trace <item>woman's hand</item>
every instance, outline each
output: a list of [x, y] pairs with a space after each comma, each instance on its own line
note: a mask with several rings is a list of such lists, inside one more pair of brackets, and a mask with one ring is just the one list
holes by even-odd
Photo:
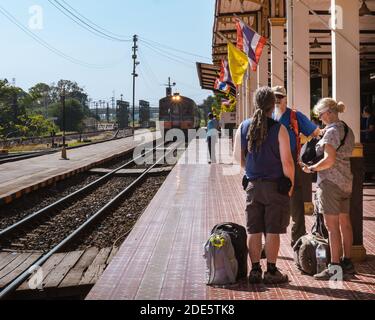
[[308, 174], [312, 173], [314, 172], [314, 168], [313, 166], [309, 166], [303, 165], [302, 168], [303, 172], [307, 173]]

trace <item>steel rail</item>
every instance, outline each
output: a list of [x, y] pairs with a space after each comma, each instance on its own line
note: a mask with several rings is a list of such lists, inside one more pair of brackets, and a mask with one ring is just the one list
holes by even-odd
[[21, 220], [6, 228], [0, 231], [0, 241], [21, 227], [39, 217], [46, 214], [52, 210], [72, 199], [84, 193], [106, 181], [109, 178], [113, 176], [120, 170], [128, 166], [133, 163], [137, 160], [147, 155], [164, 144], [164, 142], [159, 145], [139, 156], [131, 160], [125, 164], [113, 170], [102, 177], [81, 188], [49, 205], [29, 215]]
[[[0, 300], [7, 298], [12, 293], [36, 270], [54, 254], [58, 252], [66, 246], [97, 219], [105, 213], [111, 208], [139, 183], [143, 180], [150, 171], [169, 154], [176, 150], [172, 148], [152, 165], [148, 168], [132, 183], [128, 186], [115, 197], [112, 199], [104, 206], [67, 237], [47, 253], [43, 256], [39, 258], [36, 262], [20, 275], [4, 288], [0, 293]], [[177, 147], [182, 143], [176, 143]]]

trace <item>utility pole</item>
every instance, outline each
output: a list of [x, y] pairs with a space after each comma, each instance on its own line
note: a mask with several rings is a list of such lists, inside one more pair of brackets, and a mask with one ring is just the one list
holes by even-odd
[[67, 155], [65, 143], [66, 141], [65, 137], [66, 131], [66, 127], [65, 102], [65, 87], [63, 87], [62, 96], [61, 94], [62, 112], [62, 118], [63, 136], [63, 141], [62, 152], [61, 156], [62, 160], [68, 160]]
[[107, 108], [106, 113], [107, 123], [109, 123], [110, 119], [110, 115], [109, 102], [107, 102]]
[[168, 77], [168, 84], [164, 85], [167, 87], [166, 90], [166, 95], [167, 97], [172, 95], [172, 87], [175, 86], [176, 86], [176, 84], [174, 81], [172, 85], [171, 83], [171, 79], [172, 78]]
[[112, 109], [111, 111], [112, 117], [112, 121], [114, 121], [117, 115], [116, 105], [115, 96], [115, 91], [113, 91], [113, 95], [111, 99], [111, 105]]
[[139, 65], [139, 62], [137, 62], [137, 50], [138, 48], [137, 43], [138, 39], [137, 35], [134, 35], [133, 38], [133, 48], [132, 46], [133, 52], [132, 58], [133, 60], [133, 74], [132, 72], [133, 80], [133, 107], [132, 105], [133, 111], [132, 109], [133, 117], [133, 136], [135, 133], [135, 91], [136, 77], [138, 77], [138, 75], [136, 72], [136, 66]]

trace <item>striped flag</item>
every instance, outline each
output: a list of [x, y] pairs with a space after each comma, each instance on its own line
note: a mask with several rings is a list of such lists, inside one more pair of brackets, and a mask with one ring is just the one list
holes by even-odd
[[215, 82], [214, 88], [217, 90], [222, 91], [228, 93], [230, 90], [230, 86], [225, 82], [220, 81], [220, 78], [217, 78]]
[[223, 59], [221, 63], [221, 65], [220, 78], [219, 78], [221, 82], [225, 82], [229, 84], [233, 84], [233, 82], [230, 71], [228, 61], [224, 59]]
[[253, 71], [256, 71], [262, 52], [264, 47], [267, 42], [266, 38], [261, 36], [239, 19], [238, 18], [236, 23], [237, 33], [237, 47], [245, 53], [246, 53], [249, 59], [250, 65]]

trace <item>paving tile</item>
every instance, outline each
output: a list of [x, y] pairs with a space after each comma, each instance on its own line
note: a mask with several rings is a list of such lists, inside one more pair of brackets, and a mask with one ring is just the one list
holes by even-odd
[[[354, 280], [344, 283], [342, 288], [330, 289], [328, 283], [315, 281], [312, 277], [301, 274], [294, 264], [292, 249], [289, 244], [290, 234], [290, 226], [287, 235], [282, 235], [278, 266], [289, 275], [290, 283], [277, 286], [251, 285], [244, 281], [232, 286], [217, 288], [205, 285], [205, 262], [202, 256], [204, 244], [213, 226], [218, 223], [230, 221], [245, 224], [244, 208], [245, 204], [245, 195], [241, 187], [241, 176], [224, 175], [224, 165], [191, 165], [180, 162], [173, 170], [138, 222], [133, 231], [124, 242], [117, 255], [86, 299], [98, 299], [109, 297], [113, 299], [157, 299], [170, 300], [179, 299], [202, 300], [320, 300], [343, 299], [375, 299], [375, 188], [366, 189], [363, 203], [364, 207], [364, 244], [368, 254], [368, 260], [357, 265], [358, 274]], [[312, 217], [306, 217], [307, 231], [312, 227]]]

